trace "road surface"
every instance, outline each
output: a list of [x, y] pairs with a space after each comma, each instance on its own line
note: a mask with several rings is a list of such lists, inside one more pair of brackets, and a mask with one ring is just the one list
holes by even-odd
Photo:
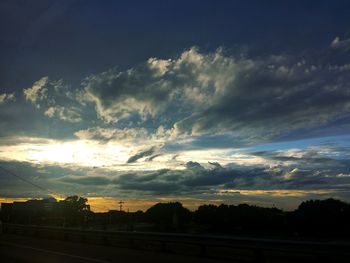
[[62, 263], [84, 263], [82, 262], [93, 263], [126, 262], [131, 263], [135, 262], [139, 263], [142, 262], [183, 263], [187, 262], [194, 263], [209, 263], [218, 262], [218, 260], [190, 256], [169, 254], [154, 251], [134, 250], [125, 248], [102, 246], [98, 245], [86, 244], [45, 239], [39, 239], [23, 236], [9, 235], [0, 235], [0, 262], [5, 263]]

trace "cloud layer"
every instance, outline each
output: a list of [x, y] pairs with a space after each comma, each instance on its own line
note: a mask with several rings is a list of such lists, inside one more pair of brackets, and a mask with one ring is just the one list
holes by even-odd
[[174, 133], [195, 135], [231, 132], [240, 139], [250, 143], [271, 140], [286, 136], [299, 130], [320, 128], [332, 122], [349, 117], [350, 103], [348, 65], [330, 65], [328, 61], [322, 62], [284, 55], [259, 58], [234, 57], [225, 55], [221, 49], [209, 54], [200, 53], [197, 48], [191, 48], [174, 59], [163, 59], [151, 58], [145, 63], [125, 71], [113, 69], [98, 75], [92, 75], [83, 81], [85, 99], [94, 102], [98, 116], [107, 123], [115, 123], [126, 120], [144, 124], [148, 120], [152, 120], [154, 124], [163, 125]]
[[[105, 72], [84, 78], [77, 88], [62, 80], [53, 80], [49, 77], [44, 77], [36, 81], [31, 87], [23, 89], [23, 98], [21, 102], [28, 106], [32, 105], [32, 110], [46, 120], [56, 121], [62, 131], [69, 135], [69, 139], [46, 138], [12, 135], [0, 147], [0, 158], [10, 165], [15, 161], [19, 167], [27, 167], [28, 171], [44, 170], [42, 179], [45, 184], [54, 185], [62, 192], [75, 191], [93, 196], [111, 196], [116, 198], [121, 195], [157, 197], [162, 196], [192, 198], [199, 200], [229, 200], [234, 196], [243, 199], [248, 195], [258, 201], [272, 202], [272, 197], [300, 198], [318, 195], [330, 195], [348, 198], [350, 164], [347, 145], [324, 143], [297, 144], [298, 140], [341, 135], [349, 131], [350, 109], [350, 64], [338, 61], [336, 57], [347, 55], [347, 41], [336, 38], [326, 50], [307, 56], [286, 54], [257, 56], [245, 54], [231, 54], [221, 48], [211, 52], [202, 52], [197, 48], [193, 47], [172, 58], [151, 58], [126, 70], [110, 69]], [[0, 96], [1, 107], [11, 107], [20, 102], [4, 103], [15, 100], [14, 93], [5, 93]], [[273, 144], [290, 143], [282, 149], [273, 149]], [[61, 167], [60, 174], [53, 174]], [[257, 149], [266, 145], [264, 150]]]
[[[203, 53], [194, 47], [185, 51], [175, 58], [167, 59], [152, 58], [125, 71], [114, 68], [100, 74], [92, 75], [82, 80], [81, 87], [73, 88], [61, 80], [55, 81], [45, 77], [38, 80], [29, 88], [23, 90], [24, 97], [48, 118], [56, 118], [67, 123], [82, 123], [74, 134], [79, 138], [107, 141], [112, 140], [146, 139], [167, 141], [204, 136], [219, 136], [225, 134], [238, 146], [248, 145], [297, 137], [312, 137], [328, 129], [349, 131], [347, 121], [350, 117], [349, 64], [338, 64], [331, 60], [339, 54], [335, 51], [325, 50], [321, 52], [325, 58], [321, 60], [317, 59], [317, 54], [308, 57], [285, 55], [268, 55], [261, 57], [250, 57], [246, 55], [229, 55], [222, 48], [210, 53]], [[332, 42], [331, 47], [343, 46], [348, 41], [336, 39]], [[326, 56], [327, 52], [332, 55]]]
[[[131, 199], [138, 198], [150, 200], [154, 198], [176, 198], [180, 199], [194, 198], [200, 203], [205, 203], [213, 201], [220, 202], [238, 202], [242, 201], [259, 202], [269, 204], [283, 202], [292, 206], [305, 199], [312, 198], [332, 197], [344, 199], [349, 199], [350, 176], [348, 172], [350, 168], [350, 156], [346, 154], [339, 158], [339, 152], [348, 152], [348, 148], [323, 145], [323, 146], [301, 149], [253, 152], [245, 155], [245, 159], [258, 157], [264, 158], [264, 162], [252, 162], [248, 165], [235, 162], [235, 158], [231, 158], [233, 162], [226, 165], [215, 163], [201, 164], [195, 161], [183, 162], [183, 169], [134, 170], [124, 171], [112, 170], [107, 167], [77, 167], [73, 165], [48, 165], [32, 164], [28, 162], [2, 162], [1, 166], [23, 176], [28, 180], [52, 191], [67, 195], [74, 193], [94, 197], [107, 197]], [[8, 189], [12, 187], [17, 187], [28, 196], [45, 196], [45, 192], [22, 182], [1, 171], [1, 190], [4, 195], [14, 197]], [[135, 160], [152, 154], [147, 152], [134, 157]]]

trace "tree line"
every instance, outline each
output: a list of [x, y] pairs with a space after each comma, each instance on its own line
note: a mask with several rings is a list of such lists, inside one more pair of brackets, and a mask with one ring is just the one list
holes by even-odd
[[91, 211], [86, 198], [76, 196], [72, 196], [54, 204], [52, 209], [13, 210], [9, 211], [2, 208], [1, 215], [1, 221], [19, 223], [57, 225], [71, 227], [93, 227], [101, 224], [105, 228], [112, 225], [125, 226], [124, 230], [148, 230], [152, 231], [220, 234], [266, 236], [291, 236], [295, 237], [302, 236], [327, 237], [333, 236], [342, 237], [350, 237], [350, 204], [336, 199], [314, 200], [303, 201], [295, 211], [284, 211], [275, 207], [271, 208], [245, 204], [233, 205], [215, 205], [209, 204], [199, 206], [195, 211], [191, 211], [183, 206], [180, 202], [160, 203], [156, 204], [145, 211], [129, 212], [113, 210], [105, 213], [95, 213]]

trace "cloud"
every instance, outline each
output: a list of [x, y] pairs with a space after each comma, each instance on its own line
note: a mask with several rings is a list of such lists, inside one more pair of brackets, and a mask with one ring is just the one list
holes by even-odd
[[119, 71], [115, 68], [100, 74], [90, 76], [83, 81], [85, 101], [94, 102], [98, 117], [107, 123], [131, 122], [135, 125], [152, 122], [154, 129], [161, 125], [166, 133], [175, 138], [182, 135], [197, 136], [231, 133], [231, 138], [242, 145], [251, 144], [285, 138], [302, 130], [315, 130], [322, 128], [335, 121], [350, 117], [350, 106], [349, 79], [339, 65], [328, 66], [328, 62], [320, 62], [311, 57], [307, 60], [299, 56], [276, 55], [254, 58], [227, 56], [222, 49], [206, 54], [202, 53], [196, 48], [190, 48], [174, 59], [163, 59], [153, 58], [126, 71]]
[[[268, 160], [272, 160], [276, 161], [276, 165], [282, 165], [286, 167], [292, 167], [296, 168], [295, 173], [302, 171], [312, 171], [316, 173], [321, 171], [325, 171], [329, 176], [333, 176], [337, 174], [345, 171], [350, 165], [348, 152], [349, 148], [344, 146], [340, 147], [329, 146], [325, 145], [319, 146], [312, 146], [305, 149], [293, 149], [274, 151], [269, 151], [257, 152], [251, 153], [252, 155], [261, 156]], [[342, 156], [341, 158], [338, 156]]]
[[111, 183], [111, 179], [110, 181], [108, 178], [100, 176], [82, 176], [84, 177], [78, 176], [67, 176], [60, 179], [61, 183], [62, 182], [75, 184], [93, 186], [101, 186], [99, 185], [105, 186]]
[[46, 76], [47, 77], [43, 77], [34, 83], [32, 87], [28, 88], [23, 90], [24, 95], [26, 100], [29, 101], [38, 108], [40, 108], [40, 104], [38, 104], [38, 101], [41, 101], [47, 99], [47, 95], [48, 89], [45, 87], [49, 80], [50, 79]]
[[79, 102], [78, 97], [79, 91], [72, 91], [69, 85], [63, 83], [63, 80], [54, 81], [49, 79], [49, 77], [43, 77], [37, 81], [29, 88], [23, 90], [23, 92], [25, 99], [35, 106], [38, 110], [42, 110], [44, 115], [50, 118], [56, 117], [64, 122], [75, 123], [81, 122], [82, 120], [81, 113], [82, 115], [82, 106]]
[[221, 163], [215, 162], [208, 162], [209, 164], [217, 168], [221, 168], [223, 167], [219, 164]]
[[186, 168], [191, 169], [203, 169], [203, 166], [202, 166], [197, 162], [190, 161], [186, 163]]
[[[160, 143], [168, 150], [178, 148], [177, 151], [186, 149], [243, 147], [259, 143], [296, 138], [305, 138], [328, 133], [343, 133], [350, 129], [347, 120], [350, 116], [349, 72], [350, 68], [347, 64], [338, 64], [333, 60], [320, 60], [311, 55], [307, 58], [297, 55], [268, 55], [256, 57], [245, 54], [230, 55], [221, 48], [209, 53], [200, 52], [198, 48], [193, 47], [170, 59], [152, 58], [127, 70], [121, 71], [114, 68], [100, 74], [92, 75], [82, 80], [81, 88], [73, 87], [62, 80], [52, 80], [48, 77], [43, 77], [23, 91], [25, 99], [37, 108], [47, 118], [55, 118], [67, 123], [76, 123], [79, 130], [70, 129], [78, 138], [103, 142], [114, 141], [126, 141], [138, 143], [145, 140], [149, 146]], [[345, 40], [336, 39], [334, 45]]]
[[149, 139], [149, 134], [146, 128], [126, 128], [126, 127], [122, 129], [116, 128], [107, 128], [97, 127], [93, 127], [84, 130], [80, 130], [76, 132], [75, 133], [75, 137], [76, 136], [80, 139], [92, 140], [103, 141], [107, 141], [111, 140], [120, 141], [135, 140], [137, 139], [142, 140]]
[[[285, 190], [288, 191], [312, 191], [331, 190], [335, 193], [342, 193], [348, 189], [350, 181], [349, 177], [345, 176], [338, 176], [342, 173], [329, 173], [329, 169], [321, 170], [311, 170], [286, 166], [281, 166], [273, 168], [268, 168], [260, 166], [250, 166], [250, 167], [235, 165], [233, 169], [229, 166], [210, 169], [206, 169], [198, 166], [189, 165], [185, 170], [177, 170], [165, 169], [156, 171], [127, 173], [116, 178], [109, 182], [124, 190], [130, 190], [159, 195], [170, 195], [175, 194], [179, 196], [200, 194], [217, 193], [230, 189], [234, 189], [254, 191], [258, 190], [269, 191]], [[345, 171], [348, 167], [342, 170]]]
[[66, 187], [56, 180], [69, 174], [82, 175], [82, 171], [71, 169], [71, 168], [54, 165], [48, 165], [34, 164], [29, 162], [7, 161], [0, 160], [0, 166], [11, 172], [9, 173], [0, 168], [0, 188], [1, 196], [14, 197], [22, 197], [31, 198], [46, 197], [54, 192], [59, 194], [66, 195], [67, 191], [71, 190], [71, 187]]
[[[151, 58], [146, 62], [126, 71], [119, 71], [115, 68], [98, 75], [93, 75], [87, 78], [83, 82], [87, 98], [95, 103], [97, 112], [100, 118], [108, 122], [117, 122], [134, 114], [138, 114], [142, 118], [155, 117], [160, 113], [178, 108], [177, 112], [181, 117], [186, 116], [190, 110], [194, 110], [202, 108], [210, 102], [210, 98], [214, 93], [218, 93], [226, 81], [230, 81], [237, 66], [231, 59], [223, 56], [220, 51], [206, 55], [200, 54], [196, 48], [192, 48], [182, 53], [177, 59], [163, 59]], [[192, 103], [191, 107], [188, 103]]]
[[217, 103], [202, 112], [197, 113], [176, 123], [175, 126], [180, 130], [190, 130], [192, 134], [229, 130], [247, 142], [253, 143], [270, 140], [285, 136], [294, 131], [301, 129], [314, 129], [320, 126], [325, 125], [336, 118], [340, 119], [349, 115], [349, 94], [345, 88], [348, 84], [339, 76], [330, 72], [326, 69], [309, 65], [305, 65], [297, 63], [289, 65], [286, 59], [272, 58], [265, 61], [255, 61], [254, 66], [241, 73], [231, 85], [225, 89], [224, 96], [217, 98]]
[[44, 113], [44, 115], [48, 116], [50, 118], [57, 116], [60, 120], [72, 123], [77, 123], [82, 121], [82, 118], [80, 117], [79, 110], [78, 108], [70, 107], [72, 108], [67, 108], [60, 106], [50, 106]]
[[[350, 179], [348, 172], [350, 168], [350, 162], [348, 157], [338, 158], [336, 152], [347, 151], [344, 147], [339, 148], [322, 145], [324, 146], [299, 149], [253, 152], [249, 155], [259, 156], [268, 162], [274, 159], [274, 167], [263, 163], [239, 164], [234, 162], [223, 166], [212, 161], [207, 167], [204, 163], [193, 161], [186, 162], [181, 169], [129, 170], [110, 169], [102, 166], [96, 168], [71, 165], [61, 166], [45, 164], [34, 164], [27, 162], [2, 162], [1, 165], [49, 189], [63, 194], [78, 193], [82, 195], [101, 196], [126, 196], [130, 198], [154, 198], [158, 196], [177, 196], [180, 200], [187, 197], [198, 198], [202, 201], [221, 198], [230, 198], [231, 194], [239, 195], [241, 199], [248, 196], [256, 201], [271, 201], [276, 202], [282, 198], [299, 198], [300, 200], [319, 196], [327, 197], [348, 198]], [[29, 196], [45, 194], [29, 185], [23, 183], [12, 177], [2, 175], [0, 182], [0, 191], [7, 196], [11, 196], [14, 187]], [[135, 162], [146, 156], [155, 156], [152, 149], [140, 152], [131, 157]], [[15, 197], [21, 197], [17, 193]]]
[[160, 154], [155, 154], [150, 157], [145, 160], [147, 161], [152, 161], [156, 158], [163, 155], [162, 153], [158, 153]]
[[331, 46], [331, 47], [337, 49], [350, 50], [350, 39], [339, 40], [341, 39], [338, 37], [337, 37], [332, 41]]
[[132, 163], [136, 162], [140, 159], [144, 157], [146, 157], [152, 155], [154, 153], [155, 149], [154, 147], [151, 148], [147, 150], [143, 151], [142, 151], [130, 157], [127, 161], [127, 163]]
[[304, 149], [268, 150], [254, 152], [252, 147], [263, 142], [287, 141], [291, 138], [305, 138], [338, 127], [339, 133], [346, 131], [350, 116], [349, 67], [345, 64], [338, 64], [319, 61], [310, 56], [307, 60], [298, 56], [272, 55], [258, 57], [230, 56], [220, 49], [210, 53], [201, 53], [197, 48], [192, 48], [171, 59], [152, 58], [125, 71], [119, 71], [114, 68], [101, 74], [93, 75], [83, 80], [81, 89], [75, 90], [61, 80], [55, 81], [45, 77], [34, 83], [32, 87], [24, 90], [25, 99], [47, 118], [56, 118], [68, 123], [79, 123], [72, 131], [78, 140], [41, 142], [24, 139], [19, 143], [2, 144], [0, 155], [4, 158], [8, 157], [43, 165], [40, 169], [55, 171], [54, 164], [59, 163], [66, 168], [61, 174], [51, 178], [45, 176], [45, 183], [55, 185], [64, 192], [68, 191], [98, 195], [159, 196], [187, 196], [203, 198], [250, 194], [260, 197], [269, 193], [275, 196], [291, 192], [295, 195], [304, 195], [307, 191], [342, 196], [349, 188], [350, 183], [348, 173], [350, 166], [348, 149], [334, 145], [318, 145]]
[[15, 95], [14, 93], [2, 93], [4, 94], [0, 94], [0, 105], [11, 101], [15, 101], [16, 100]]

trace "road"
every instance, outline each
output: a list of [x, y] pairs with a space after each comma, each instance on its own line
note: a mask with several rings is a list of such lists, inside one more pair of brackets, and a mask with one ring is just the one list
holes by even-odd
[[218, 260], [189, 256], [169, 254], [154, 251], [134, 250], [124, 248], [103, 246], [97, 245], [76, 243], [45, 239], [39, 239], [28, 237], [12, 235], [0, 235], [0, 262], [5, 263], [62, 263], [83, 263], [81, 262], [94, 263], [125, 262], [131, 263], [135, 262], [139, 263], [142, 262], [183, 263], [187, 262], [194, 263], [209, 263], [218, 262]]

